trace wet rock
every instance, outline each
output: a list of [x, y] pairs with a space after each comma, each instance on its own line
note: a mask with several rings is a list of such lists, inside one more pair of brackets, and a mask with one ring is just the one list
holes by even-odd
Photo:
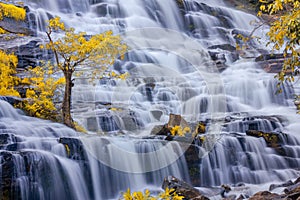
[[0, 26], [6, 30], [11, 33], [18, 34], [22, 34], [26, 35], [33, 36], [36, 34], [34, 31], [32, 31], [27, 20], [21, 21], [23, 20], [16, 20], [12, 18], [9, 18], [5, 17], [1, 20], [0, 21]]
[[163, 114], [164, 113], [160, 110], [153, 110], [151, 111], [150, 111], [152, 115], [156, 120], [160, 120], [160, 119]]
[[25, 44], [19, 46], [15, 48], [16, 50], [14, 51], [18, 58], [18, 68], [24, 68], [29, 66], [34, 67], [40, 65], [42, 60], [51, 60], [49, 59], [53, 58], [53, 53], [49, 51], [42, 50], [39, 45], [43, 42], [42, 41], [38, 39], [34, 39]]
[[98, 128], [98, 124], [97, 119], [96, 117], [89, 117], [86, 119], [87, 123], [87, 129], [88, 131], [97, 132]]
[[[266, 72], [271, 73], [277, 73], [281, 71], [285, 58], [283, 55], [284, 54], [263, 54], [255, 58], [255, 60]], [[288, 71], [287, 73], [292, 73], [292, 71]]]
[[260, 131], [254, 130], [250, 130], [246, 131], [246, 133], [248, 136], [258, 137], [262, 137], [266, 141], [267, 145], [271, 147], [276, 148], [280, 146], [280, 142], [279, 135], [278, 133], [268, 133]]
[[156, 125], [152, 128], [151, 133], [151, 135], [167, 135], [168, 133], [169, 132], [165, 132], [169, 130], [163, 131], [162, 131], [165, 127], [165, 125]]
[[86, 156], [83, 144], [82, 143], [78, 138], [71, 138], [63, 137], [59, 139], [59, 143], [63, 144], [65, 148], [66, 152], [68, 158], [75, 160], [85, 160]]
[[171, 127], [180, 126], [183, 130], [185, 127], [189, 127], [189, 125], [187, 121], [180, 115], [172, 114], [169, 115], [169, 120], [167, 126], [167, 127]]
[[0, 149], [4, 149], [9, 151], [13, 151], [17, 150], [18, 146], [18, 142], [21, 142], [22, 140], [14, 135], [15, 134], [7, 133], [4, 133], [0, 134]]
[[263, 192], [258, 192], [248, 199], [251, 200], [279, 200], [284, 198], [280, 195], [275, 193], [272, 193], [268, 191], [261, 191]]
[[236, 47], [235, 47], [230, 44], [222, 44], [218, 45], [214, 45], [207, 48], [210, 49], [220, 49], [232, 52], [236, 51]]
[[281, 184], [271, 184], [269, 188], [270, 192], [271, 191], [279, 187], [285, 187], [290, 186], [294, 184], [290, 179], [289, 181]]
[[199, 155], [200, 151], [199, 146], [194, 144], [190, 144], [186, 151], [184, 152], [184, 156], [186, 160], [191, 182], [193, 186], [201, 186], [201, 182], [200, 179], [201, 177], [199, 163], [201, 163], [201, 159], [202, 159]]
[[201, 194], [199, 190], [196, 189], [187, 183], [173, 176], [167, 176], [169, 177], [165, 177], [162, 186], [163, 189], [169, 188], [170, 189], [174, 189], [176, 193], [177, 194], [183, 196], [187, 199], [192, 200], [209, 200], [208, 198]]
[[209, 54], [211, 58], [214, 62], [219, 71], [220, 72], [224, 71], [227, 67], [227, 65], [225, 64], [227, 60], [226, 61], [225, 54], [218, 52], [208, 51]]
[[161, 135], [170, 136], [171, 131], [173, 127], [179, 126], [183, 131], [186, 128], [190, 128], [189, 124], [188, 123], [181, 115], [171, 114], [169, 116], [169, 120], [167, 124], [163, 125], [156, 126], [152, 129], [151, 134], [157, 135]]
[[225, 184], [221, 185], [222, 190], [221, 191], [221, 196], [223, 199], [224, 200], [234, 200], [236, 199], [236, 195], [232, 194], [230, 194], [231, 189], [232, 190], [230, 186]]
[[300, 195], [300, 184], [299, 182], [297, 183], [293, 183], [295, 184], [291, 185], [284, 189], [285, 194], [291, 195], [289, 194], [299, 193], [299, 197]]

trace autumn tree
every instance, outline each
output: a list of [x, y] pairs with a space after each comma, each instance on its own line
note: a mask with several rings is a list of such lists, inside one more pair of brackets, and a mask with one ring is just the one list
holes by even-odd
[[[300, 50], [299, 46], [300, 42], [300, 0], [260, 0], [260, 10], [258, 13], [258, 17], [265, 13], [269, 14], [271, 21], [270, 28], [267, 34], [269, 37], [269, 45], [272, 45], [273, 49], [283, 51], [283, 55], [285, 59], [281, 70], [275, 77], [280, 81], [277, 85], [279, 93], [281, 90], [281, 85], [286, 81], [290, 82], [294, 82], [295, 76], [299, 74], [300, 61], [299, 60], [300, 54]], [[300, 96], [295, 94], [295, 104], [297, 107], [298, 113], [300, 113]]]
[[[85, 32], [76, 33], [74, 28], [67, 28], [63, 22], [61, 22], [59, 16], [49, 20], [49, 22], [46, 33], [49, 40], [43, 48], [53, 51], [56, 64], [54, 70], [56, 69], [60, 70], [63, 74], [65, 81], [64, 93], [62, 105], [62, 120], [64, 124], [74, 129], [75, 125], [71, 115], [71, 102], [73, 82], [73, 77], [76, 71], [92, 78], [97, 78], [115, 62], [115, 59], [126, 52], [127, 46], [121, 41], [121, 37], [113, 35], [112, 31], [108, 31], [101, 34], [97, 34], [89, 37]], [[63, 37], [58, 38], [57, 34], [63, 34]]]
[[260, 0], [261, 3], [259, 15], [265, 12], [273, 16], [269, 32], [267, 34], [269, 37], [269, 45], [273, 45], [272, 46], [274, 50], [283, 50], [283, 55], [286, 59], [285, 60], [281, 71], [276, 76], [280, 82], [278, 86], [285, 81], [294, 81], [294, 77], [296, 68], [300, 66], [299, 55], [300, 57], [300, 51], [299, 47], [300, 41], [300, 1], [296, 0], [276, 0], [272, 1]]

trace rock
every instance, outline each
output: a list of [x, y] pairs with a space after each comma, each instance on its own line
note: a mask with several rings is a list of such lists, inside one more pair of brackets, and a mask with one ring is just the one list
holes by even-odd
[[66, 152], [68, 158], [75, 160], [85, 160], [86, 156], [86, 155], [83, 144], [82, 143], [78, 138], [75, 138], [63, 137], [59, 139], [59, 143], [63, 144], [65, 148]]
[[278, 200], [283, 199], [283, 196], [280, 195], [275, 193], [272, 193], [268, 191], [261, 191], [263, 192], [258, 192], [248, 199], [251, 200]]
[[300, 195], [300, 183], [294, 183], [294, 185], [288, 186], [288, 187], [284, 189], [285, 194], [291, 195], [289, 194], [299, 193]]
[[187, 121], [180, 115], [172, 114], [169, 115], [169, 120], [167, 124], [167, 127], [170, 128], [177, 126], [179, 126], [183, 129], [187, 127], [189, 127], [189, 125]]
[[15, 51], [14, 51], [18, 58], [18, 68], [25, 68], [30, 66], [33, 67], [40, 65], [42, 60], [49, 60], [53, 58], [53, 53], [49, 51], [42, 50], [40, 47], [40, 45], [42, 42], [42, 40], [36, 39], [34, 39], [25, 44], [23, 44], [17, 47]]
[[266, 142], [268, 146], [275, 148], [279, 147], [280, 146], [280, 142], [279, 135], [278, 133], [266, 133], [261, 131], [255, 130], [247, 130], [246, 133], [248, 136], [259, 137], [263, 137]]
[[20, 103], [24, 100], [22, 98], [10, 96], [0, 96], [0, 100], [3, 100], [7, 102], [13, 106], [16, 104]]
[[162, 129], [164, 128], [164, 125], [155, 125], [152, 129], [150, 134], [153, 135], [165, 135], [168, 133], [164, 134], [165, 133], [161, 134], [160, 134]]
[[41, 49], [39, 45], [43, 43], [42, 39], [38, 39], [33, 37], [19, 36], [14, 36], [16, 37], [12, 37], [9, 41], [1, 39], [0, 40], [0, 48], [6, 49], [8, 53], [13, 53], [17, 56], [18, 60], [17, 70], [19, 71], [30, 66], [33, 67], [40, 65], [42, 60], [51, 60], [53, 57], [53, 53], [50, 51]]
[[9, 32], [15, 34], [23, 34], [28, 36], [32, 36], [36, 35], [36, 33], [30, 29], [29, 24], [27, 20], [21, 21], [23, 20], [16, 20], [12, 18], [9, 18], [5, 17], [1, 20], [0, 21], [0, 26]]
[[160, 120], [160, 119], [163, 114], [164, 113], [160, 110], [153, 110], [151, 111], [150, 111], [152, 115], [156, 120]]
[[[277, 73], [281, 71], [285, 58], [283, 55], [284, 54], [263, 54], [255, 58], [255, 60], [266, 72], [271, 73]], [[292, 73], [292, 71], [288, 71], [287, 73]]]
[[236, 47], [235, 47], [230, 44], [222, 44], [218, 45], [214, 45], [207, 48], [210, 49], [220, 49], [232, 52], [236, 51]]
[[285, 187], [290, 186], [294, 184], [290, 179], [289, 181], [281, 184], [271, 184], [269, 188], [270, 192], [271, 191], [279, 187]]
[[89, 117], [86, 119], [87, 125], [87, 129], [88, 131], [97, 132], [98, 130], [98, 125], [97, 118], [95, 117]]
[[176, 193], [177, 194], [186, 198], [184, 199], [195, 200], [209, 200], [208, 198], [201, 194], [199, 190], [196, 189], [187, 183], [173, 176], [167, 176], [169, 177], [165, 177], [164, 180], [162, 187], [164, 189], [168, 188], [170, 189], [174, 189]]
[[13, 151], [17, 149], [17, 142], [20, 142], [21, 140], [17, 138], [14, 134], [7, 133], [3, 133], [1, 134], [0, 135], [0, 149], [5, 149], [11, 151]]
[[219, 71], [220, 72], [224, 71], [227, 67], [227, 65], [225, 64], [227, 60], [226, 61], [225, 54], [219, 52], [215, 52], [209, 51], [208, 52], [211, 58], [214, 62]]
[[184, 155], [187, 165], [191, 183], [194, 186], [201, 186], [201, 177], [199, 163], [201, 163], [202, 157], [199, 155], [201, 151], [199, 146], [191, 143], [184, 153]]

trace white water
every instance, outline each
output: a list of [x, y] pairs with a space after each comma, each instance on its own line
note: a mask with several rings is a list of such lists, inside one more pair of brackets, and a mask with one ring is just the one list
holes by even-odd
[[[206, 2], [193, 0], [185, 1], [185, 15], [181, 17], [181, 13], [174, 0], [137, 0], [123, 1], [109, 0], [43, 1], [27, 0], [32, 12], [36, 14], [37, 28], [43, 34], [46, 19], [52, 15], [59, 15], [67, 25], [74, 27], [79, 31], [86, 31], [89, 35], [112, 29], [116, 34], [120, 33], [131, 48], [124, 61], [118, 61], [113, 68], [122, 72], [129, 71], [131, 76], [125, 81], [113, 80], [99, 80], [94, 87], [85, 79], [76, 79], [73, 99], [73, 117], [89, 130], [91, 134], [106, 132], [117, 134], [124, 132], [127, 136], [117, 137], [106, 137], [94, 136], [78, 138], [79, 134], [63, 126], [23, 116], [4, 102], [0, 101], [1, 132], [9, 135], [9, 144], [1, 147], [1, 159], [13, 158], [14, 168], [13, 174], [17, 183], [12, 190], [23, 199], [105, 199], [116, 198], [128, 188], [139, 191], [147, 187], [157, 191], [166, 175], [173, 175], [190, 182], [189, 170], [184, 158], [180, 157], [185, 149], [179, 143], [173, 142], [168, 143], [159, 139], [141, 139], [138, 135], [148, 135], [153, 125], [167, 122], [169, 113], [181, 114], [189, 121], [208, 120], [208, 133], [213, 134], [209, 150], [214, 147], [211, 153], [207, 154], [207, 149], [199, 149], [203, 152], [203, 158], [197, 166], [199, 171], [201, 186], [218, 186], [225, 183], [234, 184], [241, 182], [257, 184], [296, 178], [300, 152], [297, 132], [300, 128], [297, 122], [300, 120], [291, 104], [292, 89], [287, 87], [283, 94], [275, 95], [275, 83], [272, 74], [267, 74], [250, 59], [241, 59], [235, 62], [230, 52], [220, 49], [207, 50], [214, 45], [228, 44], [235, 46], [234, 34], [240, 31], [251, 31], [250, 22], [256, 18], [251, 15], [229, 8], [220, 0]], [[256, 126], [258, 130], [270, 132], [280, 131], [293, 135], [282, 144], [287, 156], [281, 155], [273, 149], [268, 147], [262, 139], [244, 136], [250, 126]], [[229, 68], [219, 74], [217, 68], [210, 58], [208, 51], [216, 51], [224, 54]], [[252, 49], [244, 53], [249, 56], [260, 55]], [[231, 116], [231, 122], [224, 123], [225, 116]], [[122, 110], [112, 112], [111, 107]], [[264, 31], [260, 30], [258, 34], [263, 35]], [[240, 136], [229, 136], [234, 133]], [[68, 144], [69, 152], [64, 144]]]

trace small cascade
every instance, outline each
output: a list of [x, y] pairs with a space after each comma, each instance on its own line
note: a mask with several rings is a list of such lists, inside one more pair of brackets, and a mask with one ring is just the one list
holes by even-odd
[[1, 187], [0, 196], [4, 196], [13, 199], [51, 199], [55, 198], [76, 199], [105, 199], [118, 198], [122, 192], [130, 188], [135, 189], [146, 188], [151, 185], [158, 190], [163, 178], [169, 175], [173, 175], [189, 181], [189, 178], [187, 167], [182, 148], [177, 142], [168, 143], [167, 141], [156, 139], [123, 138], [86, 136], [79, 137], [78, 133], [62, 125], [28, 117], [20, 114], [6, 102], [1, 100], [0, 102], [1, 114], [0, 156], [1, 164]]
[[[221, 140], [217, 142], [214, 149], [206, 156], [201, 160], [200, 167], [200, 178], [201, 186], [218, 186], [224, 184], [230, 184], [232, 185], [240, 183], [246, 183], [259, 184], [269, 182], [284, 181], [300, 175], [296, 167], [300, 165], [300, 160], [294, 156], [298, 154], [299, 150], [298, 146], [300, 141], [296, 140], [297, 142], [291, 146], [292, 144], [283, 142], [282, 146], [273, 148], [267, 145], [263, 138], [255, 138], [248, 136], [236, 136], [224, 135]], [[297, 153], [289, 152], [292, 147]]]

